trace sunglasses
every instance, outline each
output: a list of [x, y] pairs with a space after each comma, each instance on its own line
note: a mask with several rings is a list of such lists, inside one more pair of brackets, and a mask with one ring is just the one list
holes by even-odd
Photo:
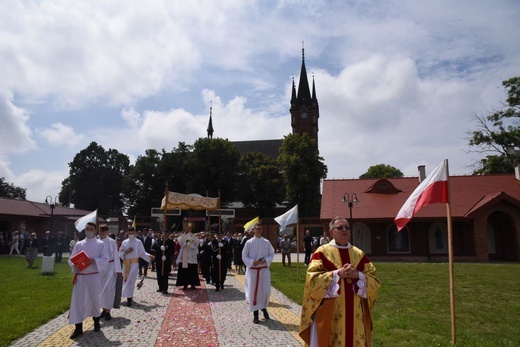
[[346, 230], [351, 230], [351, 227], [349, 226], [336, 226], [338, 227], [333, 227], [333, 229], [335, 229], [339, 231]]

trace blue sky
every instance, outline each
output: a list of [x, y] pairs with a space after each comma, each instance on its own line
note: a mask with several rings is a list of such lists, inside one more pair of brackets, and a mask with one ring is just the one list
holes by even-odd
[[306, 66], [310, 82], [314, 76], [320, 109], [319, 130], [319, 147], [328, 169], [328, 178], [356, 178], [373, 165], [384, 163], [398, 168], [407, 176], [417, 176], [417, 165], [426, 165], [427, 174], [444, 159], [449, 159], [451, 175], [469, 174], [482, 155], [469, 153], [465, 132], [476, 127], [471, 118], [473, 114], [484, 115], [501, 106], [506, 97], [501, 82], [520, 73], [520, 3], [516, 1], [290, 1], [85, 1], [4, 1], [0, 3], [0, 176], [27, 190], [27, 199], [39, 201], [58, 194], [73, 156], [94, 140], [106, 149], [113, 148], [135, 159], [149, 148], [172, 150], [181, 141], [192, 143], [198, 138], [206, 136], [209, 108], [213, 107], [214, 136], [236, 141], [281, 138], [291, 132], [289, 115], [291, 78], [299, 78], [304, 41]]

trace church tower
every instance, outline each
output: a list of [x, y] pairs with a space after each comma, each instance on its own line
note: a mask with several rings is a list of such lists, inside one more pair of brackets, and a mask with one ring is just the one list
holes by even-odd
[[312, 96], [310, 91], [305, 64], [304, 49], [302, 47], [302, 62], [298, 90], [296, 90], [294, 79], [294, 77], [292, 83], [292, 92], [290, 114], [291, 112], [291, 124], [293, 134], [300, 134], [307, 133], [311, 139], [318, 141], [318, 128], [319, 108], [315, 90], [314, 76], [312, 83]]

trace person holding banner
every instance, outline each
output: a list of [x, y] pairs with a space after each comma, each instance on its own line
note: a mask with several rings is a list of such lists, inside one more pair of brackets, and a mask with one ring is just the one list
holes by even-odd
[[262, 226], [261, 222], [257, 222], [254, 226], [254, 236], [246, 242], [242, 254], [242, 259], [246, 266], [245, 283], [245, 292], [246, 300], [249, 305], [249, 311], [253, 313], [254, 318], [253, 321], [255, 324], [259, 323], [259, 314], [258, 310], [262, 310], [264, 319], [269, 320], [269, 315], [266, 309], [269, 301], [271, 289], [271, 276], [269, 267], [274, 257], [274, 249], [269, 240], [262, 237]]
[[83, 334], [83, 321], [88, 317], [92, 316], [94, 321], [94, 332], [100, 332], [100, 297], [99, 292], [101, 285], [100, 271], [103, 271], [108, 264], [108, 260], [103, 256], [104, 242], [95, 238], [96, 232], [96, 224], [92, 222], [88, 222], [85, 227], [85, 239], [76, 243], [69, 258], [68, 262], [74, 274], [73, 287], [69, 314], [68, 316], [69, 324], [75, 324], [75, 329], [70, 338], [74, 339]]
[[115, 240], [107, 236], [109, 228], [105, 223], [99, 227], [99, 238], [104, 244], [103, 257], [107, 259], [109, 263], [100, 273], [101, 279], [101, 284], [100, 303], [102, 310], [100, 317], [108, 321], [111, 319], [111, 310], [114, 306], [114, 300], [116, 288], [116, 281], [117, 277], [122, 277], [121, 264], [119, 258], [119, 254]]
[[221, 234], [217, 234], [209, 244], [209, 249], [212, 265], [211, 274], [211, 278], [216, 287], [216, 292], [219, 292], [220, 289], [224, 289], [224, 283], [226, 279], [227, 273], [227, 267], [229, 256], [229, 251], [230, 247], [228, 241], [222, 238]]
[[123, 275], [124, 279], [123, 282], [122, 297], [127, 297], [127, 306], [132, 306], [133, 298], [139, 267], [139, 258], [143, 259], [150, 263], [155, 257], [146, 252], [142, 243], [139, 239], [136, 238], [136, 232], [134, 227], [128, 227], [128, 238], [122, 242], [119, 252], [119, 256], [123, 261]]
[[157, 277], [158, 288], [157, 292], [161, 292], [164, 294], [168, 294], [168, 281], [169, 275], [171, 271], [171, 266], [173, 257], [175, 250], [175, 243], [169, 236], [169, 231], [165, 230], [160, 237], [155, 239], [152, 249], [155, 253], [155, 266]]
[[320, 246], [312, 256], [307, 271], [302, 307], [299, 334], [306, 344], [312, 347], [325, 346], [371, 346], [371, 334], [372, 328], [371, 311], [381, 285], [377, 277], [375, 268], [363, 251], [350, 244], [351, 228], [344, 217], [336, 217], [329, 224], [330, 233], [333, 239], [330, 243]]

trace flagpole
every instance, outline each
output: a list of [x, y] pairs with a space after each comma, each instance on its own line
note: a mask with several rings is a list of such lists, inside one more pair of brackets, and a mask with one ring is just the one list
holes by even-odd
[[451, 335], [452, 345], [455, 346], [456, 342], [456, 335], [455, 312], [454, 282], [454, 274], [453, 251], [453, 243], [452, 220], [450, 204], [451, 199], [449, 187], [449, 174], [448, 161], [446, 158], [446, 172], [448, 188], [448, 203], [446, 204], [447, 212], [447, 218], [448, 240], [449, 264], [449, 279], [450, 301], [451, 330]]
[[300, 243], [299, 238], [299, 219], [298, 217], [297, 228], [296, 226], [297, 242], [297, 280], [299, 280], [299, 268], [300, 264], [299, 259], [299, 252], [300, 254], [299, 247]]
[[[168, 207], [169, 193], [168, 182], [166, 182], [165, 202], [165, 207], [163, 211], [163, 232], [162, 236], [163, 242], [163, 247], [165, 247], [166, 223], [167, 213]], [[165, 262], [166, 261], [162, 260], [162, 270], [161, 275], [164, 276], [164, 272]], [[166, 255], [165, 254], [165, 250], [162, 251], [162, 256]]]
[[[220, 195], [220, 188], [218, 191], [218, 202], [217, 200], [218, 206], [218, 214], [219, 212], [218, 219], [218, 243], [221, 243], [221, 214]], [[218, 273], [219, 283], [223, 289], [222, 284], [222, 278], [221, 280], [222, 273], [222, 269], [221, 271], [222, 265], [222, 258], [220, 258], [219, 261], [219, 268]], [[218, 254], [222, 257], [221, 249], [222, 248], [218, 247]], [[211, 219], [210, 221], [210, 229], [211, 227]]]

